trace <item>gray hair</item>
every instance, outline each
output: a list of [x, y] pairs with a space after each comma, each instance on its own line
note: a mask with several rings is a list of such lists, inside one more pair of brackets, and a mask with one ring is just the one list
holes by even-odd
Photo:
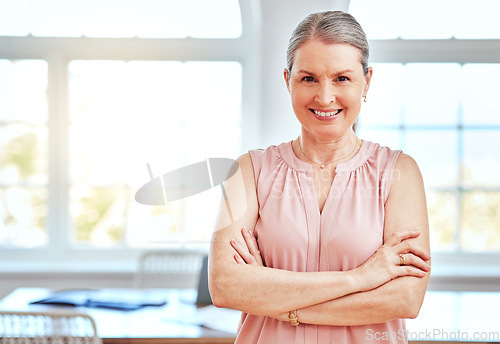
[[366, 36], [360, 25], [352, 15], [341, 11], [326, 11], [324, 12], [312, 13], [299, 23], [293, 32], [288, 44], [287, 55], [287, 71], [289, 75], [292, 68], [296, 50], [303, 44], [309, 40], [316, 39], [326, 44], [339, 43], [345, 43], [350, 44], [359, 49], [361, 53], [361, 62], [365, 75], [368, 71], [369, 47]]

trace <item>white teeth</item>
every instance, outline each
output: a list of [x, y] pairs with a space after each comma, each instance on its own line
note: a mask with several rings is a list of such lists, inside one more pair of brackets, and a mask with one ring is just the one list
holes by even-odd
[[332, 116], [337, 114], [342, 110], [340, 109], [332, 112], [323, 112], [315, 110], [314, 111], [315, 114], [319, 116], [326, 117]]

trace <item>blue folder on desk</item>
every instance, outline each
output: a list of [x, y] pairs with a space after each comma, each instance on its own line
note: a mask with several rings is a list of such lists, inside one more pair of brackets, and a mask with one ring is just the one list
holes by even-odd
[[31, 304], [39, 304], [84, 307], [109, 308], [120, 310], [135, 310], [147, 306], [161, 306], [166, 304], [166, 300], [165, 296], [145, 290], [123, 289], [119, 289], [107, 288], [109, 289], [89, 290], [65, 290], [54, 293], [48, 297], [37, 301], [31, 302]]

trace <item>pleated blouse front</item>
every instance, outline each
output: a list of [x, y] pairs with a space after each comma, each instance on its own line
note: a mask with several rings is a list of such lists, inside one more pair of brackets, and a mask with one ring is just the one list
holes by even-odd
[[[289, 141], [263, 150], [249, 151], [253, 163], [259, 206], [259, 215], [255, 230], [260, 250], [267, 267], [301, 272], [318, 271], [344, 271], [353, 269], [361, 265], [383, 244], [384, 208], [390, 188], [393, 169], [400, 152], [363, 140], [360, 150], [351, 160], [336, 166], [336, 174], [322, 212], [320, 212], [314, 187], [312, 166], [296, 157]], [[331, 326], [304, 324], [294, 327], [288, 322], [279, 321], [272, 318], [243, 313], [236, 343], [258, 344], [293, 343], [299, 344], [326, 343], [406, 343], [404, 320], [396, 320], [381, 324], [357, 326]]]

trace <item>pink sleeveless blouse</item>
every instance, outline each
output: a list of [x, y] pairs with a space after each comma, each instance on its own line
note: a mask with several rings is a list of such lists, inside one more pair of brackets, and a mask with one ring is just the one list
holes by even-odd
[[[250, 151], [255, 177], [259, 207], [259, 216], [256, 224], [255, 231], [261, 253], [267, 267], [301, 272], [316, 271], [343, 271], [353, 269], [361, 265], [383, 244], [384, 208], [390, 189], [393, 169], [400, 153], [367, 141], [363, 141], [360, 151], [350, 160], [337, 166], [334, 180], [322, 212], [320, 213], [314, 188], [312, 166], [296, 157], [289, 142], [259, 150]], [[243, 313], [235, 343], [255, 344], [368, 343], [405, 343], [405, 323], [402, 319], [379, 324], [358, 326], [332, 326], [304, 324], [294, 327], [286, 322], [267, 317]]]

